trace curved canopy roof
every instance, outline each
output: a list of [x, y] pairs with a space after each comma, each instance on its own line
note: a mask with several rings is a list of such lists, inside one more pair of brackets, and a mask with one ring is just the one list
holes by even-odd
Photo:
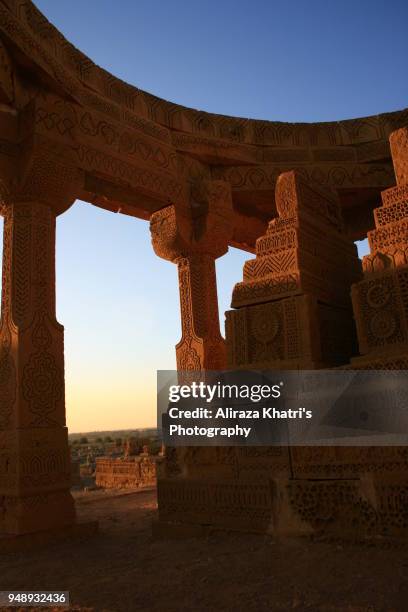
[[[390, 132], [408, 123], [408, 110], [348, 120], [317, 123], [289, 123], [257, 120], [219, 115], [185, 107], [159, 98], [122, 81], [98, 66], [66, 40], [30, 0], [0, 0], [0, 137], [3, 144], [0, 153], [27, 138], [26, 125], [31, 121], [31, 129], [40, 140], [48, 140], [61, 157], [73, 160], [84, 172], [84, 181], [78, 197], [109, 209], [145, 218], [158, 209], [183, 197], [183, 185], [197, 175], [224, 179], [231, 184], [236, 221], [233, 244], [249, 249], [269, 218], [274, 215], [274, 188], [277, 176], [283, 171], [296, 169], [307, 178], [335, 188], [340, 196], [349, 233], [354, 238], [362, 238], [372, 224], [372, 208], [378, 204], [379, 192], [395, 183], [388, 142]], [[17, 118], [15, 130], [11, 125], [11, 117]]]

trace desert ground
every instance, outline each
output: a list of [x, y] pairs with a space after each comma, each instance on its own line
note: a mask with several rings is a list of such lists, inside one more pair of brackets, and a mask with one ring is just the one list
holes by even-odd
[[162, 611], [171, 612], [212, 610], [263, 611], [309, 610], [320, 612], [408, 611], [408, 548], [380, 545], [367, 545], [299, 539], [280, 541], [265, 536], [215, 532], [204, 538], [171, 539], [153, 539], [151, 525], [157, 514], [156, 495], [154, 488], [125, 493], [96, 491], [76, 495], [79, 517], [83, 520], [100, 520], [100, 532], [88, 539], [60, 543], [36, 552], [7, 554], [0, 558], [0, 590], [70, 590], [71, 610], [108, 611]]

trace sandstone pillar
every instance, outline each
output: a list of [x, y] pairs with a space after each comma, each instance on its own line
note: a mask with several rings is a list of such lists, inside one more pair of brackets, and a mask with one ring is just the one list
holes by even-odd
[[0, 535], [19, 535], [69, 526], [75, 522], [75, 508], [70, 492], [70, 461], [67, 434], [65, 423], [63, 327], [57, 322], [55, 310], [55, 237], [56, 215], [72, 204], [71, 190], [75, 190], [77, 174], [44, 154], [32, 153], [19, 169], [18, 178], [3, 198], [0, 209], [4, 219], [3, 271], [0, 335]]
[[195, 370], [223, 369], [226, 365], [226, 354], [224, 338], [220, 334], [215, 265], [215, 260], [227, 252], [229, 239], [232, 232], [232, 205], [229, 187], [223, 181], [203, 181], [192, 189], [189, 205], [180, 207], [172, 205], [153, 214], [151, 218], [152, 243], [156, 254], [177, 264], [179, 276], [180, 302], [182, 329], [182, 338], [176, 347], [177, 369], [182, 371]]

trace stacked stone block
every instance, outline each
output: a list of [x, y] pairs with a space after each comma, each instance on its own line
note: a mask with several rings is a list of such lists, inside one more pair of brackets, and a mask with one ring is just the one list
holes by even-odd
[[355, 245], [345, 236], [340, 207], [336, 194], [304, 180], [295, 171], [279, 175], [276, 188], [276, 205], [279, 216], [270, 222], [266, 234], [256, 241], [256, 258], [245, 263], [243, 281], [235, 286], [232, 299], [234, 310], [226, 313], [226, 330], [230, 367], [304, 368], [312, 369], [347, 363], [354, 348], [354, 333], [350, 297], [350, 285], [361, 277], [361, 267]]
[[378, 369], [408, 369], [408, 172], [408, 128], [403, 128], [393, 133], [390, 138], [391, 147], [397, 181], [397, 186], [382, 192], [382, 206], [374, 210], [375, 229], [367, 234], [371, 253], [363, 259], [364, 280], [352, 286], [352, 298], [358, 334], [360, 356], [352, 361], [353, 367], [370, 367]]

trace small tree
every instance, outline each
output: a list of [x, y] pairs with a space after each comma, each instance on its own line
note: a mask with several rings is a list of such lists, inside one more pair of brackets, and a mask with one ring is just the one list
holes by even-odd
[[106, 436], [104, 439], [104, 442], [107, 443], [112, 443], [113, 441], [111, 437], [110, 436]]
[[83, 436], [82, 438], [81, 436], [79, 443], [82, 444], [88, 444], [88, 440], [87, 437]]

